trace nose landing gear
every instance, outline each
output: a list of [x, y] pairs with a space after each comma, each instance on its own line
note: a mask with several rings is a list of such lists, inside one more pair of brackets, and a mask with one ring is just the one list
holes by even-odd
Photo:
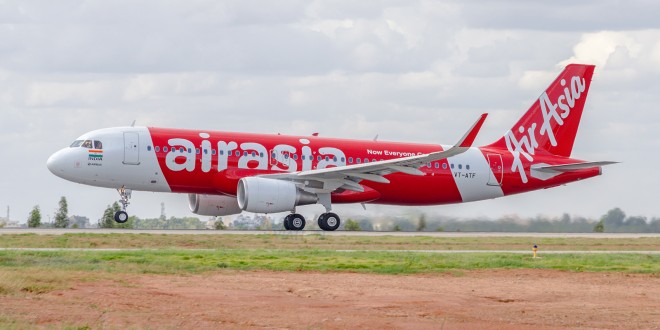
[[126, 211], [127, 206], [130, 204], [130, 200], [132, 191], [131, 189], [127, 189], [123, 186], [117, 190], [120, 196], [120, 200], [119, 201], [122, 205], [122, 210], [116, 212], [114, 216], [114, 220], [118, 223], [123, 223], [127, 222], [129, 217]]

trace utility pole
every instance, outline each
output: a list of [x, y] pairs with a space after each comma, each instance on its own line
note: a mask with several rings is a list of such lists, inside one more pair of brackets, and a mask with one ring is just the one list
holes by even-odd
[[7, 206], [7, 215], [6, 217], [8, 222], [10, 219], [10, 206]]
[[165, 205], [164, 202], [161, 202], [161, 209], [160, 218], [162, 219], [166, 219], [165, 209]]

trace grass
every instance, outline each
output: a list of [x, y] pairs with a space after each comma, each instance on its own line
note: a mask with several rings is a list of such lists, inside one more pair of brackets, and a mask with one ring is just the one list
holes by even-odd
[[[70, 250], [48, 251], [10, 250], [0, 251], [0, 295], [37, 295], [55, 290], [67, 289], [70, 284], [83, 281], [115, 280], [125, 274], [190, 275], [221, 271], [240, 271], [263, 270], [293, 272], [303, 271], [326, 272], [348, 272], [386, 274], [448, 273], [457, 275], [472, 270], [501, 269], [547, 269], [584, 272], [617, 272], [650, 274], [657, 277], [660, 272], [660, 255], [630, 254], [542, 254], [542, 258], [532, 259], [530, 255], [502, 253], [454, 253], [390, 252], [386, 250], [514, 250], [529, 249], [534, 242], [540, 246], [541, 253], [545, 250], [658, 250], [660, 241], [656, 238], [620, 239], [499, 237], [475, 238], [395, 237], [354, 237], [319, 235], [170, 235], [148, 234], [81, 234], [47, 235], [0, 235], [0, 247], [35, 248], [135, 248], [135, 251]], [[335, 250], [356, 250], [353, 252], [339, 252]]]
[[541, 250], [577, 250], [582, 251], [605, 250], [633, 251], [638, 250], [657, 250], [660, 245], [660, 238], [649, 237], [637, 238], [581, 238], [577, 237], [561, 238], [499, 237], [398, 237], [394, 236], [374, 237], [347, 236], [266, 234], [262, 235], [176, 235], [154, 234], [75, 234], [53, 235], [17, 234], [15, 235], [0, 235], [0, 247], [7, 248], [97, 248], [182, 249], [294, 249], [347, 250], [522, 250], [531, 249], [532, 245], [538, 244]]
[[[58, 272], [92, 272], [96, 274], [130, 273], [135, 274], [196, 274], [224, 269], [241, 270], [306, 271], [336, 272], [340, 271], [386, 274], [405, 274], [446, 272], [455, 270], [506, 269], [530, 268], [575, 271], [609, 271], [660, 274], [660, 255], [610, 254], [586, 255], [581, 254], [549, 255], [536, 259], [524, 255], [489, 253], [473, 253], [441, 254], [362, 251], [358, 252], [341, 252], [318, 250], [289, 251], [261, 250], [227, 250], [205, 251], [174, 250], [116, 251], [0, 251], [0, 269], [11, 272], [32, 268], [27, 277], [21, 278], [27, 283], [37, 283], [33, 286], [20, 286], [20, 291], [37, 292], [59, 286]], [[0, 291], [16, 291], [16, 287], [5, 287], [16, 278], [0, 281]], [[47, 281], [42, 280], [44, 274], [48, 274]]]

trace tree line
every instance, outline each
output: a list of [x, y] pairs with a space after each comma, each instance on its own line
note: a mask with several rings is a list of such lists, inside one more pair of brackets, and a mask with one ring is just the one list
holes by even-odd
[[[660, 233], [660, 218], [655, 217], [650, 219], [640, 216], [627, 216], [624, 211], [619, 208], [613, 208], [597, 219], [592, 219], [579, 216], [572, 216], [565, 213], [558, 217], [550, 217], [538, 216], [531, 218], [524, 218], [514, 215], [503, 216], [497, 219], [483, 218], [473, 218], [469, 219], [419, 213], [410, 213], [406, 215], [400, 215], [369, 217], [355, 216], [344, 221], [340, 229], [352, 231], [436, 231], [459, 232], [551, 232], [574, 233], [600, 232], [619, 233]], [[114, 221], [114, 214], [122, 208], [115, 202], [106, 208], [96, 225], [101, 228], [164, 229], [206, 229], [208, 224], [196, 217], [173, 217], [167, 218], [164, 214], [157, 218], [141, 219], [135, 216], [131, 216], [126, 223], [120, 224]], [[40, 207], [36, 204], [28, 215], [27, 223], [28, 227], [43, 227], [66, 228], [70, 226], [68, 212], [68, 203], [66, 197], [62, 196], [60, 200], [52, 223], [43, 223]], [[258, 229], [282, 229], [281, 222], [276, 224], [268, 221], [267, 226], [259, 226]], [[216, 218], [213, 225], [213, 229], [224, 229], [228, 227], [222, 220]], [[228, 225], [242, 230], [240, 225], [233, 223]]]
[[403, 216], [383, 216], [374, 218], [356, 217], [347, 220], [344, 226], [345, 230], [407, 231], [436, 231], [459, 232], [542, 232], [580, 233], [597, 232], [622, 233], [660, 233], [660, 218], [655, 217], [650, 219], [640, 216], [628, 216], [619, 208], [613, 208], [597, 219], [592, 219], [579, 216], [572, 216], [565, 213], [558, 217], [537, 216], [532, 218], [524, 218], [514, 215], [503, 216], [497, 219], [485, 218], [471, 218], [471, 219], [448, 217], [441, 215], [426, 215], [425, 213], [411, 214]]

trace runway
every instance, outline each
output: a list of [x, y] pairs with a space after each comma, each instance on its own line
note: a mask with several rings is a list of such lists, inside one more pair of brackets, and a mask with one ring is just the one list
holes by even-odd
[[145, 230], [123, 229], [68, 229], [38, 228], [1, 228], [0, 235], [34, 234], [43, 235], [86, 234], [144, 234], [167, 235], [288, 235], [295, 236], [316, 235], [339, 236], [360, 236], [377, 237], [384, 236], [407, 237], [436, 237], [440, 238], [463, 237], [525, 237], [550, 238], [660, 238], [660, 233], [550, 233], [502, 232], [393, 232], [359, 231], [336, 231], [332, 232], [322, 231], [292, 231], [278, 230], [272, 231], [250, 230]]
[[[441, 254], [468, 254], [483, 253], [506, 254], [531, 254], [530, 250], [332, 250], [336, 252], [352, 253], [371, 252], [398, 253], [418, 253]], [[0, 248], [0, 251], [16, 251], [39, 252], [78, 251], [76, 252], [124, 252], [155, 251], [162, 251], [162, 249], [153, 249], [149, 248], [145, 249], [137, 248]], [[544, 254], [548, 255], [567, 254], [632, 254], [655, 255], [660, 255], [660, 250], [650, 251], [651, 250], [643, 251], [617, 250], [619, 251], [601, 250], [546, 250], [538, 255]], [[191, 251], [212, 252], [218, 249], [187, 249], [180, 250]], [[300, 250], [289, 250], [293, 252]]]

